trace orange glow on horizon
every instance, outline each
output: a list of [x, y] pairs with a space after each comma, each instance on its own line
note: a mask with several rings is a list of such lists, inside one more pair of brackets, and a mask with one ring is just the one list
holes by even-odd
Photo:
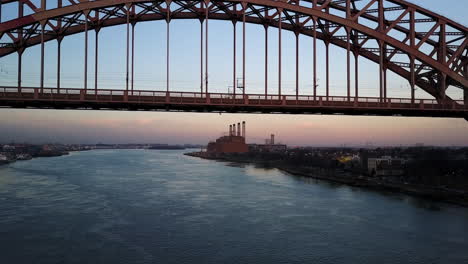
[[193, 143], [204, 144], [227, 132], [229, 124], [246, 121], [247, 131], [247, 143], [261, 143], [272, 133], [276, 135], [277, 141], [291, 145], [364, 145], [369, 142], [378, 145], [412, 145], [416, 143], [423, 143], [427, 145], [468, 145], [468, 122], [462, 119], [388, 117], [297, 115], [243, 114], [185, 113], [104, 111], [29, 110], [3, 109], [0, 118], [1, 141], [49, 141], [53, 140], [76, 143], [98, 142], [135, 143], [157, 142], [180, 143]]

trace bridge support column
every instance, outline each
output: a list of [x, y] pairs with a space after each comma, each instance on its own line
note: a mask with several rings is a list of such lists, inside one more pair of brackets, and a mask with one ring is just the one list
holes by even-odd
[[246, 33], [246, 18], [245, 14], [247, 6], [248, 5], [244, 2], [242, 2], [243, 12], [243, 72], [242, 77], [243, 81], [242, 85], [243, 95], [245, 95], [245, 91], [246, 85], [245, 86], [246, 78]]
[[[264, 64], [265, 72], [265, 78], [264, 76], [265, 82], [265, 99], [267, 99], [268, 93], [268, 25], [266, 24], [264, 25], [265, 31], [265, 66]], [[266, 14], [267, 16], [267, 13]]]
[[63, 38], [62, 37], [58, 37], [60, 38], [57, 38], [57, 74], [57, 93], [60, 93], [61, 79], [61, 43]]
[[[411, 97], [411, 101], [413, 105], [415, 102], [415, 85], [416, 81], [415, 64], [415, 57], [411, 54], [409, 58], [410, 60], [410, 79]], [[415, 22], [415, 12], [414, 10], [410, 10], [410, 23], [409, 28], [410, 26], [410, 32], [409, 36], [410, 40], [410, 46], [411, 48], [415, 48], [416, 44], [416, 31], [415, 27], [416, 23]]]
[[18, 89], [18, 93], [20, 93], [21, 95], [22, 89], [21, 90], [22, 84], [22, 54], [24, 50], [22, 49], [18, 51], [18, 81], [17, 79], [18, 85], [17, 83]]
[[[298, 100], [299, 92], [299, 32], [296, 31], [295, 34], [296, 53], [296, 78], [295, 82], [296, 94], [296, 101]], [[315, 94], [314, 92], [314, 96], [315, 98]]]
[[87, 90], [87, 78], [88, 68], [87, 70], [88, 64], [88, 18], [89, 12], [87, 9], [85, 12], [84, 10], [85, 20], [85, 37], [84, 56], [84, 90]]
[[346, 27], [347, 45], [347, 54], [346, 58], [347, 62], [346, 61], [347, 69], [347, 100], [350, 101], [351, 82], [350, 63], [350, 28]]
[[[202, 95], [203, 93], [203, 21], [204, 20], [200, 19], [200, 91]], [[204, 4], [201, 4], [201, 8], [203, 5]]]
[[281, 47], [281, 43], [282, 21], [282, 8], [278, 9], [279, 16], [278, 29], [278, 95], [281, 96], [281, 55], [282, 48]]
[[[20, 95], [21, 96], [22, 91], [21, 87], [22, 77], [22, 56], [24, 49], [25, 48], [20, 48], [18, 51], [18, 92]], [[23, 1], [18, 1], [18, 18], [23, 17], [24, 10], [24, 6]], [[18, 32], [18, 37], [19, 41], [23, 42], [23, 29], [21, 26], [19, 33]], [[0, 14], [2, 5], [0, 2]], [[0, 15], [0, 22], [1, 20], [1, 13]], [[3, 35], [2, 33], [0, 36], [0, 38], [2, 34]]]
[[210, 104], [210, 94], [206, 94], [206, 103], [209, 104]]
[[[330, 42], [327, 38], [324, 42], [325, 46], [326, 64], [325, 66], [326, 70], [326, 101], [328, 101], [329, 97], [329, 46]], [[325, 23], [326, 27], [325, 29], [328, 34], [330, 34], [330, 22], [326, 21]], [[325, 9], [326, 14], [329, 14], [329, 7], [328, 5]], [[314, 3], [315, 4], [316, 4], [315, 0]]]
[[128, 102], [128, 90], [125, 90], [124, 93], [124, 102]]
[[383, 41], [379, 41], [380, 56], [379, 65], [379, 94], [380, 102], [383, 102], [385, 97], [386, 76], [384, 64], [385, 63], [385, 59], [386, 53], [384, 49], [384, 45]]
[[209, 22], [208, 18], [209, 10], [209, 6], [208, 6], [210, 1], [209, 0], [205, 0], [205, 43], [205, 93], [208, 94], [208, 22]]
[[38, 99], [40, 97], [38, 96], [39, 92], [38, 88], [34, 88], [34, 99]]
[[359, 55], [357, 51], [354, 51], [355, 70], [355, 98], [358, 98], [359, 96]]
[[80, 101], [82, 101], [86, 98], [85, 97], [86, 90], [80, 90]]
[[383, 74], [383, 93], [384, 103], [387, 99], [387, 71], [386, 67], [384, 67]]
[[234, 97], [235, 99], [236, 91], [236, 45], [236, 22], [238, 21], [234, 20], [232, 21], [233, 25], [233, 91]]
[[249, 100], [248, 95], [244, 95], [243, 98], [244, 96], [244, 104], [247, 105], [249, 104]]
[[[132, 22], [132, 44], [131, 61], [131, 93], [133, 96], [134, 86], [134, 57], [135, 40], [134, 42], [135, 36], [135, 27], [136, 23], [134, 22]], [[134, 10], [133, 11], [134, 13]]]
[[410, 79], [411, 97], [411, 101], [413, 105], [415, 102], [415, 81], [416, 83], [415, 74], [415, 65], [414, 58], [415, 57], [411, 56], [410, 61]]
[[[61, 60], [61, 41], [63, 40], [63, 36], [61, 35], [57, 37], [57, 92], [59, 95], [60, 91], [60, 82], [61, 64], [60, 66]], [[62, 0], [57, 0], [57, 8], [62, 8]], [[62, 26], [62, 21], [60, 20], [58, 22], [57, 20], [57, 25], [60, 29]]]
[[326, 58], [326, 99], [328, 102], [329, 96], [329, 42], [327, 41], [326, 43], [325, 41]]
[[[347, 27], [344, 29], [346, 30], [347, 58], [347, 98], [348, 102], [350, 101], [351, 87], [351, 82], [350, 63], [351, 65], [350, 58], [350, 47], [351, 43], [350, 42], [351, 28]], [[351, 2], [350, 0], [346, 0], [346, 18], [349, 19], [351, 18]]]
[[95, 31], [95, 85], [94, 83], [95, 93], [97, 97], [98, 89], [98, 49], [99, 51], [98, 47], [99, 41], [98, 43], [99, 38], [99, 34], [100, 28], [96, 28]]
[[[313, 17], [313, 29], [314, 27], [313, 36], [313, 81], [313, 91], [314, 101], [316, 101], [317, 91], [317, 36], [316, 32], [317, 26], [317, 18], [315, 17]], [[314, 6], [316, 6], [316, 1], [313, 2]]]
[[41, 64], [40, 79], [40, 83], [41, 93], [43, 93], [44, 85], [44, 62], [45, 52], [44, 33], [46, 21], [41, 21], [41, 36], [40, 34], [41, 40]]
[[126, 9], [126, 90], [128, 93], [129, 87], [129, 42], [129, 36], [130, 32], [129, 27], [130, 23], [129, 22], [130, 11], [130, 7], [127, 3], [126, 7], [127, 11]]
[[167, 26], [166, 24], [166, 91], [169, 92], [170, 82], [169, 78], [170, 74], [170, 27], [170, 8], [171, 0], [167, 0], [166, 3], [167, 5], [166, 10], [167, 8], [166, 22]]

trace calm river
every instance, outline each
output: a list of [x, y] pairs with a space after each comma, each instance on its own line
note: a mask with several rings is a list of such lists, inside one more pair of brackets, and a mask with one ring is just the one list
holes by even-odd
[[405, 195], [377, 192], [288, 175], [278, 170], [204, 160], [182, 155], [183, 151], [135, 150], [100, 150], [74, 153], [67, 156], [20, 161], [0, 168], [0, 263], [10, 264], [69, 263], [129, 263], [315, 263], [412, 263], [416, 264], [437, 263], [457, 264], [468, 263], [468, 208], [464, 208], [410, 197]]

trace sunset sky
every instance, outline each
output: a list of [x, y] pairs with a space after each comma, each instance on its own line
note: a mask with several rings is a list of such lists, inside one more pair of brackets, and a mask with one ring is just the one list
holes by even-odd
[[[38, 142], [89, 143], [196, 143], [203, 144], [227, 131], [228, 125], [235, 122], [247, 121], [247, 142], [261, 142], [273, 132], [279, 141], [291, 145], [315, 145], [319, 146], [342, 145], [410, 145], [418, 143], [429, 145], [468, 145], [468, 122], [462, 119], [385, 117], [370, 117], [298, 115], [187, 113], [102, 111], [0, 109], [0, 142]], [[165, 22], [142, 22], [136, 26], [135, 89], [148, 90], [165, 90]], [[171, 74], [170, 83], [173, 90], [199, 91], [199, 21], [176, 21], [171, 22]], [[104, 28], [100, 33], [99, 68], [99, 88], [125, 89], [125, 26]], [[211, 91], [227, 92], [227, 87], [232, 84], [232, 23], [224, 21], [210, 21], [210, 39], [209, 78]], [[263, 88], [264, 30], [262, 26], [247, 25], [247, 86], [250, 92], [261, 92]], [[83, 33], [64, 38], [62, 45], [62, 87], [82, 87], [83, 65]], [[454, 0], [439, 1], [435, 0], [427, 0], [414, 2], [467, 26], [466, 7], [464, 1]], [[295, 73], [294, 40], [292, 33], [283, 32], [283, 93], [293, 93]], [[300, 41], [301, 66], [300, 75], [300, 89], [302, 94], [310, 94], [312, 90], [311, 65], [312, 47], [310, 38], [302, 37]], [[39, 62], [40, 46], [35, 46], [26, 50], [23, 56], [23, 86], [39, 86]], [[338, 48], [332, 48], [331, 90], [333, 95], [343, 95], [345, 90], [345, 64], [340, 62], [346, 53]], [[361, 94], [369, 96], [378, 96], [378, 65], [362, 60], [360, 64], [360, 80]], [[270, 29], [269, 34], [269, 93], [277, 92], [277, 30]], [[17, 54], [0, 58], [0, 85], [16, 85]], [[46, 43], [46, 86], [56, 87], [56, 41]], [[389, 97], [408, 97], [410, 93], [407, 82], [394, 74], [389, 74]], [[238, 23], [238, 61], [237, 76], [241, 78], [242, 30]], [[319, 68], [318, 92], [323, 95], [325, 75], [324, 70]], [[15, 11], [13, 6], [6, 6], [2, 12], [2, 21], [7, 20]], [[90, 32], [90, 61], [94, 62], [94, 32]], [[324, 57], [322, 43], [318, 41], [318, 58], [320, 67]], [[94, 66], [90, 64], [88, 84], [92, 87], [94, 83]], [[450, 96], [460, 100], [460, 91], [450, 90]], [[419, 89], [416, 94], [420, 98], [427, 98]]]

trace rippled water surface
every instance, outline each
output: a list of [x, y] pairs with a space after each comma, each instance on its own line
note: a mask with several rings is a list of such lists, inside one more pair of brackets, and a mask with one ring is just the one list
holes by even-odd
[[213, 263], [451, 263], [468, 263], [468, 209], [413, 198], [397, 194], [387, 194], [291, 176], [277, 170], [210, 161], [184, 156], [182, 151], [132, 150], [101, 150], [97, 151], [73, 153], [69, 156], [34, 159], [0, 167], [0, 263]]

